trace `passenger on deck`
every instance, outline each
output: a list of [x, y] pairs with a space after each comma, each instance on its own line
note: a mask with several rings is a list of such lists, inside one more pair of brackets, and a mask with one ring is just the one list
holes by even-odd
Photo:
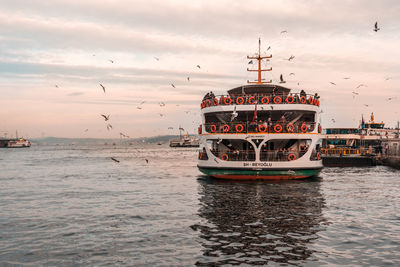
[[213, 92], [211, 90], [209, 94], [209, 95], [211, 99], [215, 98], [215, 96]]
[[286, 123], [286, 119], [284, 115], [282, 115], [280, 119], [281, 124], [282, 123]]
[[210, 97], [209, 93], [208, 93], [203, 97], [203, 101], [209, 99]]
[[300, 93], [300, 97], [304, 96], [305, 98], [306, 96], [306, 94], [304, 90], [301, 90]]

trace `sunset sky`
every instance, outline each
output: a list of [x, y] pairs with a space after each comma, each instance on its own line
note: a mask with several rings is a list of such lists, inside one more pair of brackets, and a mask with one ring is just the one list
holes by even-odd
[[[277, 82], [281, 73], [288, 81], [286, 85], [297, 91], [316, 92], [321, 96], [322, 122], [323, 127], [357, 127], [362, 113], [366, 118], [373, 111], [376, 119], [394, 127], [400, 117], [400, 2], [396, 0], [372, 1], [367, 0], [339, 1], [295, 0], [273, 1], [178, 0], [114, 1], [93, 0], [79, 1], [68, 0], [39, 1], [2, 0], [0, 7], [0, 135], [14, 135], [15, 130], [27, 137], [55, 136], [60, 137], [119, 137], [119, 131], [134, 137], [177, 134], [179, 125], [193, 133], [200, 122], [200, 103], [204, 94], [209, 91], [219, 94], [256, 78], [256, 74], [245, 71], [248, 66], [247, 55], [254, 55], [258, 48], [258, 37], [262, 39], [262, 52], [270, 46], [272, 72], [266, 73], [265, 78]], [[100, 114], [111, 114], [110, 121], [114, 128], [108, 131]], [[375, 20], [379, 23], [380, 31], [373, 32]], [[106, 87], [106, 94], [101, 90], [100, 83]], [[292, 55], [296, 57], [291, 61], [286, 60]]]

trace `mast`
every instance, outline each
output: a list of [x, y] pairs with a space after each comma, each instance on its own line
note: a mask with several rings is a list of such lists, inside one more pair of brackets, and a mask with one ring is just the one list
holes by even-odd
[[247, 59], [256, 59], [258, 62], [258, 69], [256, 70], [251, 70], [247, 68], [247, 71], [251, 72], [252, 71], [257, 71], [258, 73], [258, 78], [257, 80], [252, 82], [248, 80], [247, 83], [252, 84], [262, 84], [271, 83], [272, 81], [273, 80], [267, 81], [262, 81], [262, 72], [265, 71], [271, 71], [272, 69], [272, 67], [268, 69], [261, 69], [261, 63], [263, 59], [273, 58], [272, 57], [272, 55], [266, 56], [261, 56], [261, 41], [259, 37], [259, 48], [258, 55], [254, 57], [247, 56]]

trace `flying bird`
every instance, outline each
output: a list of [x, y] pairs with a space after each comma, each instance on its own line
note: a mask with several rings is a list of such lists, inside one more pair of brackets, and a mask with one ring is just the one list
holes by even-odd
[[171, 83], [171, 86], [174, 88], [176, 88], [174, 84]]
[[286, 83], [286, 81], [284, 81], [283, 76], [281, 73], [280, 78], [280, 83]]
[[358, 93], [354, 91], [353, 90], [352, 94], [357, 95], [359, 95], [359, 93]]
[[391, 97], [386, 99], [388, 100], [386, 101], [389, 101], [396, 98], [397, 97]]
[[102, 118], [103, 116], [106, 122], [107, 120], [108, 122], [110, 115], [107, 115], [101, 114]]
[[374, 29], [372, 29], [376, 32], [380, 30], [380, 28], [378, 26], [378, 22], [376, 22], [374, 26]]
[[84, 132], [88, 132], [88, 128], [87, 130], [86, 128]]
[[111, 124], [107, 124], [106, 128], [107, 126], [107, 130], [109, 130], [113, 128]]
[[287, 33], [287, 30], [284, 30], [280, 32], [280, 34]]
[[363, 86], [368, 87], [366, 85], [362, 84], [359, 85], [355, 88], [359, 88]]
[[388, 77], [384, 79], [386, 80], [385, 81], [392, 79], [392, 77]]
[[166, 116], [165, 115], [165, 114], [159, 113], [160, 117]]
[[336, 122], [335, 119], [331, 119], [334, 124]]
[[55, 87], [58, 88], [60, 87], [56, 84]]
[[190, 77], [187, 77], [187, 81], [190, 81]]
[[201, 69], [200, 65], [195, 66], [200, 69]]
[[236, 111], [236, 106], [235, 106], [233, 111], [231, 115], [231, 121], [233, 121], [238, 115], [238, 113]]
[[291, 73], [288, 75], [295, 75], [295, 73]]
[[173, 127], [168, 127], [169, 130], [173, 130]]
[[337, 85], [333, 82], [329, 82], [333, 85]]
[[159, 102], [160, 107], [164, 107], [165, 105], [165, 103], [163, 102]]
[[251, 60], [247, 63], [249, 64], [253, 64], [253, 61]]
[[159, 61], [159, 58], [155, 57], [153, 58], [158, 61]]
[[270, 48], [271, 50], [271, 46], [270, 45], [267, 49], [267, 52]]
[[104, 87], [101, 83], [100, 86], [101, 86], [104, 93], [106, 93], [106, 90], [105, 85]]
[[288, 58], [288, 61], [290, 61], [294, 59], [296, 57], [292, 55]]
[[111, 160], [113, 160], [115, 162], [120, 163], [120, 161], [112, 157], [111, 156]]
[[109, 59], [109, 62], [114, 63], [114, 60]]
[[149, 163], [149, 160], [147, 159], [145, 159], [146, 163]]
[[369, 107], [369, 105], [365, 104], [364, 105], [364, 106]]
[[140, 110], [143, 108], [139, 106], [135, 107]]
[[350, 79], [350, 77], [344, 77], [343, 79], [348, 80], [346, 79]]

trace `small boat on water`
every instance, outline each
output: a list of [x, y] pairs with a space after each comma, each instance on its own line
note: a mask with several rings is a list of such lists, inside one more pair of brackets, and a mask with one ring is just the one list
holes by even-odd
[[17, 138], [13, 139], [0, 139], [0, 147], [7, 148], [23, 148], [32, 146], [30, 141], [23, 138]]
[[[201, 104], [201, 112], [203, 124], [199, 126], [200, 148], [198, 159], [198, 167], [201, 172], [215, 178], [239, 180], [263, 180], [296, 179], [305, 178], [318, 175], [323, 166], [320, 155], [322, 127], [319, 123], [319, 95], [305, 94], [303, 90], [298, 93], [293, 92], [290, 88], [273, 84], [269, 81], [262, 80], [262, 72], [273, 70], [260, 68], [262, 60], [273, 56], [260, 56], [260, 40], [258, 55], [247, 59], [258, 60], [258, 70], [249, 70], [258, 72], [258, 79], [254, 82], [247, 82], [250, 84], [231, 89], [224, 95], [215, 96], [212, 92], [206, 94]], [[280, 85], [285, 82], [282, 75]]]
[[179, 127], [180, 133], [179, 139], [174, 139], [170, 140], [170, 147], [199, 147], [199, 139], [195, 138], [197, 137], [190, 136], [187, 132], [186, 134], [182, 134], [182, 133], [184, 130], [183, 128]]

